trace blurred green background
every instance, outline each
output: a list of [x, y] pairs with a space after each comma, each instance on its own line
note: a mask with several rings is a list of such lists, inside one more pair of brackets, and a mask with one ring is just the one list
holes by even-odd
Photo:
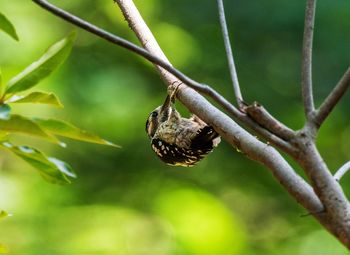
[[[64, 110], [34, 106], [17, 107], [13, 110], [30, 116], [43, 116], [60, 117], [123, 146], [119, 149], [67, 140], [68, 147], [63, 149], [38, 140], [15, 137], [17, 144], [29, 142], [41, 148], [47, 153], [61, 158], [70, 163], [78, 172], [78, 179], [68, 186], [58, 186], [47, 183], [26, 163], [2, 150], [0, 161], [0, 208], [14, 215], [0, 222], [0, 241], [10, 247], [10, 254], [43, 255], [89, 254], [154, 255], [264, 255], [325, 254], [340, 255], [349, 253], [310, 216], [301, 217], [307, 213], [282, 188], [266, 169], [246, 158], [223, 141], [209, 157], [193, 168], [169, 167], [160, 162], [151, 149], [144, 131], [146, 119], [150, 111], [163, 102], [166, 90], [153, 66], [132, 53], [103, 41], [83, 31], [79, 31], [77, 41], [70, 57], [60, 69], [38, 86], [42, 90], [55, 92], [65, 104]], [[241, 86], [247, 102], [259, 101], [274, 115], [296, 130], [304, 123], [300, 97], [300, 57], [303, 26], [304, 1], [251, 1], [235, 0], [226, 2], [226, 12]], [[210, 84], [232, 101], [233, 96], [228, 73], [216, 8], [216, 1], [192, 0], [137, 0], [136, 3], [169, 58], [176, 67], [195, 79]], [[47, 47], [71, 31], [73, 27], [41, 9], [30, 1], [0, 1], [0, 9], [16, 26], [20, 39], [18, 43], [4, 34], [0, 33], [0, 64], [6, 81], [40, 56]], [[319, 1], [316, 20], [314, 56], [314, 74], [315, 98], [319, 104], [350, 65], [349, 45], [350, 41], [350, 2], [346, 0]], [[331, 170], [335, 170], [350, 158], [349, 96], [346, 96], [323, 127], [319, 137], [319, 148]], [[96, 0], [57, 1], [52, 2], [110, 31], [136, 42], [135, 38], [122, 17], [118, 8], [111, 0]], [[341, 182], [348, 194], [350, 177], [346, 176]], [[188, 114], [182, 106], [178, 106], [184, 114]]]

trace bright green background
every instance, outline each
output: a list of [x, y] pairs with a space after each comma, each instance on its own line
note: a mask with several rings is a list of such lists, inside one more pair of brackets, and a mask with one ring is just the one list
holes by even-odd
[[[77, 41], [70, 57], [59, 71], [39, 85], [40, 89], [58, 94], [66, 108], [62, 111], [48, 107], [16, 106], [14, 112], [35, 116], [61, 117], [124, 147], [120, 149], [66, 140], [69, 148], [63, 149], [35, 139], [15, 137], [17, 143], [29, 143], [69, 162], [77, 171], [78, 179], [68, 186], [57, 186], [47, 183], [30, 167], [6, 152], [1, 152], [0, 187], [0, 208], [14, 214], [0, 222], [0, 242], [10, 247], [10, 254], [43, 255], [87, 254], [158, 255], [259, 255], [302, 254], [337, 255], [348, 254], [344, 248], [309, 216], [301, 217], [307, 213], [291, 199], [266, 169], [247, 159], [224, 142], [210, 156], [195, 167], [189, 169], [166, 166], [159, 161], [152, 151], [144, 131], [146, 118], [149, 112], [164, 100], [166, 90], [154, 68], [144, 60], [125, 50], [109, 44], [80, 30]], [[300, 53], [303, 25], [304, 1], [227, 1], [226, 9], [241, 86], [247, 102], [258, 101], [277, 117], [294, 128], [300, 128], [304, 119], [300, 97]], [[229, 99], [233, 99], [218, 21], [215, 1], [203, 0], [138, 0], [136, 2], [167, 55], [175, 66], [195, 79], [210, 84]], [[20, 43], [0, 32], [0, 64], [6, 81], [40, 56], [47, 47], [71, 31], [72, 27], [42, 10], [30, 1], [0, 1], [0, 10], [16, 25]], [[345, 0], [319, 1], [316, 21], [314, 59], [315, 102], [320, 103], [344, 72], [350, 63], [349, 45], [350, 41], [350, 2]], [[350, 158], [349, 96], [346, 96], [321, 130], [318, 147], [333, 171]], [[96, 1], [57, 1], [52, 1], [105, 29], [137, 42], [112, 0]], [[350, 179], [349, 175], [342, 180], [342, 185], [347, 189]]]

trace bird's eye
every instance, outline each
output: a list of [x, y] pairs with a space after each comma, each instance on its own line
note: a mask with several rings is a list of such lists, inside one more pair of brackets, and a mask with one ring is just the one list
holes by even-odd
[[158, 112], [155, 111], [151, 113], [151, 117], [157, 117], [158, 116]]

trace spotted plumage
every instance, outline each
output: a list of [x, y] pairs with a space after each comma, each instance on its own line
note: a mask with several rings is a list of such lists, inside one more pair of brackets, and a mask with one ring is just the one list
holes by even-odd
[[159, 158], [164, 162], [170, 165], [181, 166], [192, 166], [209, 154], [220, 142], [220, 138], [216, 131], [210, 126], [194, 115], [190, 118], [183, 118], [176, 110], [174, 105], [177, 88], [167, 97], [163, 105], [156, 108], [149, 116], [146, 123], [146, 131], [151, 141], [151, 147]]

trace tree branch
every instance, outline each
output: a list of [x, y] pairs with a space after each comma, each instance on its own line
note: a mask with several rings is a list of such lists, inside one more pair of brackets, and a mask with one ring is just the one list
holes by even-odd
[[[115, 0], [119, 6], [125, 18], [143, 46], [146, 50], [155, 56], [158, 56], [171, 65], [159, 46], [152, 33], [144, 21], [142, 17], [135, 6], [132, 1], [127, 2]], [[272, 144], [293, 156], [296, 154], [295, 148], [275, 134], [271, 132], [265, 128], [259, 125], [247, 115], [239, 111], [226, 101], [224, 108], [229, 114], [233, 118], [238, 122], [242, 123], [265, 139]], [[169, 85], [177, 82], [180, 77], [176, 76], [169, 75], [168, 70], [159, 66], [155, 62], [155, 66], [160, 73], [162, 77]], [[184, 84], [188, 85], [187, 83]]]
[[245, 106], [245, 110], [250, 117], [252, 118], [259, 124], [268, 130], [282, 138], [283, 140], [288, 141], [289, 141], [295, 138], [296, 134], [296, 132], [292, 130], [276, 119], [269, 113], [267, 111], [264, 107], [257, 102], [254, 102], [254, 103], [246, 107]]
[[239, 109], [243, 109], [244, 105], [242, 96], [238, 79], [233, 55], [227, 26], [225, 15], [223, 0], [217, 0], [219, 16], [222, 33], [227, 57], [229, 68], [230, 73], [234, 92]]
[[[311, 212], [316, 212], [322, 209], [322, 205], [313, 192], [310, 186], [299, 176], [294, 171], [278, 152], [273, 148], [261, 142], [247, 132], [239, 126], [231, 119], [210, 104], [201, 96], [191, 89], [181, 87], [178, 93], [179, 98], [190, 111], [196, 114], [206, 122], [211, 125], [231, 144], [239, 149], [249, 157], [269, 167], [274, 175], [278, 177], [280, 181], [295, 198], [300, 203]], [[149, 29], [145, 29], [146, 25], [137, 10], [132, 1], [127, 1], [118, 0], [117, 2], [122, 10], [130, 26], [136, 33], [148, 51], [138, 47], [123, 39], [115, 36], [92, 25], [87, 22], [64, 11], [43, 0], [33, 0], [33, 1], [52, 13], [64, 19], [69, 22], [111, 42], [119, 45], [139, 54], [154, 63], [160, 66], [161, 74], [164, 79], [170, 84], [179, 79], [187, 84], [187, 77], [185, 77], [171, 66], [167, 61]], [[238, 111], [238, 118], [253, 121]], [[154, 56], [152, 53], [158, 54], [159, 58]]]
[[[169, 63], [166, 59], [163, 53], [158, 52], [154, 54], [122, 38], [112, 34], [81, 19], [59, 8], [45, 0], [32, 0], [37, 4], [48, 11], [72, 24], [85, 30], [107, 41], [127, 49], [145, 58], [156, 65], [162, 74], [166, 71], [172, 74], [173, 78], [168, 78], [173, 81], [167, 84], [171, 84], [178, 79], [195, 90], [211, 97], [216, 102], [223, 107], [230, 116], [241, 123], [242, 123], [275, 146], [290, 154], [294, 153], [294, 150], [292, 146], [284, 141], [274, 134], [258, 125], [246, 115], [237, 109], [221, 95], [209, 86], [205, 84], [198, 83], [173, 67]], [[136, 31], [137, 36], [142, 39], [144, 32], [149, 31], [150, 32], [148, 26], [142, 26]], [[150, 43], [146, 40], [140, 40], [146, 45]], [[128, 9], [123, 12], [127, 14]], [[138, 31], [144, 31], [141, 33], [137, 32]], [[133, 25], [139, 25], [137, 23]]]
[[307, 0], [307, 4], [305, 14], [305, 19], [303, 40], [302, 59], [301, 81], [302, 85], [302, 94], [306, 117], [308, 121], [309, 120], [314, 109], [314, 104], [312, 86], [312, 55], [313, 35], [315, 14], [316, 0]]
[[339, 101], [349, 88], [350, 86], [350, 66], [336, 86], [320, 106], [315, 115], [314, 120], [317, 126], [320, 127], [325, 120]]
[[112, 34], [102, 29], [95, 26], [90, 23], [75, 16], [59, 8], [45, 0], [31, 0], [55, 15], [71, 23], [112, 43], [116, 44], [133, 52], [145, 58], [151, 62], [158, 65], [174, 75], [176, 77], [188, 86], [210, 97], [221, 106], [235, 117], [241, 115], [240, 111], [231, 104], [221, 95], [213, 89], [208, 85], [200, 83], [190, 78], [184, 74], [180, 71], [176, 69], [167, 62], [144, 49], [130, 42], [125, 39], [118, 36]]
[[[56, 15], [90, 32], [139, 54], [159, 66], [162, 77], [170, 84], [179, 79], [190, 87], [181, 87], [177, 94], [179, 99], [188, 109], [214, 128], [226, 141], [250, 158], [266, 166], [290, 194], [322, 224], [345, 244], [350, 247], [349, 215], [348, 206], [339, 185], [335, 185], [326, 178], [317, 179], [318, 169], [323, 176], [328, 170], [319, 156], [317, 150], [305, 150], [302, 139], [295, 138], [301, 144], [298, 149], [303, 148], [307, 155], [300, 159], [300, 163], [309, 175], [317, 192], [323, 203], [327, 205], [326, 210], [318, 197], [313, 190], [291, 167], [278, 151], [272, 147], [260, 141], [245, 130], [225, 114], [213, 106], [203, 97], [195, 91], [191, 87], [218, 100], [225, 109], [236, 118], [260, 131], [264, 131], [272, 137], [276, 136], [258, 125], [244, 113], [240, 112], [215, 91], [206, 85], [198, 83], [172, 67], [165, 57], [152, 34], [143, 20], [132, 0], [116, 0], [122, 11], [131, 29], [135, 31], [146, 50], [136, 46], [125, 40], [115, 36], [63, 11], [43, 0], [32, 0]], [[331, 194], [327, 195], [324, 191], [320, 191], [321, 186], [331, 184], [325, 190], [332, 190]], [[292, 145], [282, 140], [288, 147]], [[336, 205], [342, 206], [338, 211]], [[336, 201], [332, 203], [331, 197]], [[281, 140], [278, 136], [276, 141]], [[309, 160], [308, 156], [314, 157]], [[315, 168], [314, 163], [318, 164]]]
[[[235, 147], [236, 147], [251, 159], [264, 164], [273, 174], [291, 195], [301, 204], [331, 232], [337, 235], [339, 229], [334, 227], [333, 222], [329, 220], [327, 215], [319, 212], [324, 210], [322, 205], [309, 185], [298, 175], [294, 171], [279, 153], [271, 146], [262, 143], [239, 126], [231, 119], [214, 107], [200, 95], [188, 87], [183, 87], [178, 94], [179, 100], [192, 112], [197, 115], [207, 123], [213, 126], [218, 133], [228, 142]], [[138, 30], [146, 25], [140, 14], [132, 1], [133, 0], [116, 0], [123, 13], [126, 20], [133, 31], [137, 34], [142, 34], [143, 36], [139, 38], [147, 50], [154, 53], [162, 52], [148, 28], [145, 32]], [[170, 74], [166, 72], [161, 74], [167, 76]], [[169, 78], [164, 79], [169, 81]]]
[[305, 171], [311, 181], [311, 185], [324, 206], [325, 210], [324, 211], [332, 223], [334, 230], [333, 234], [350, 249], [350, 205], [341, 187], [331, 174], [327, 166], [319, 153], [313, 140], [306, 136], [304, 140], [302, 135], [298, 139], [301, 151], [301, 155], [298, 161]]
[[[197, 115], [207, 123], [213, 126], [220, 134], [224, 138], [232, 145], [240, 150], [254, 160], [264, 164], [270, 168], [274, 174], [287, 188], [291, 192], [303, 203], [309, 203], [313, 209], [322, 207], [317, 198], [313, 196], [313, 192], [308, 184], [294, 172], [287, 162], [283, 159], [279, 153], [270, 146], [260, 142], [225, 115], [213, 106], [201, 96], [191, 89], [184, 87], [180, 87], [178, 94], [179, 99], [189, 110]], [[116, 1], [129, 25], [138, 37], [144, 47], [150, 52], [159, 56], [165, 56], [158, 44], [133, 2], [132, 0], [116, 0]], [[166, 81], [171, 84], [178, 80], [168, 72], [163, 70], [161, 74]]]
[[340, 167], [334, 175], [334, 179], [339, 182], [342, 177], [350, 170], [350, 161], [349, 161], [346, 163], [341, 167]]

